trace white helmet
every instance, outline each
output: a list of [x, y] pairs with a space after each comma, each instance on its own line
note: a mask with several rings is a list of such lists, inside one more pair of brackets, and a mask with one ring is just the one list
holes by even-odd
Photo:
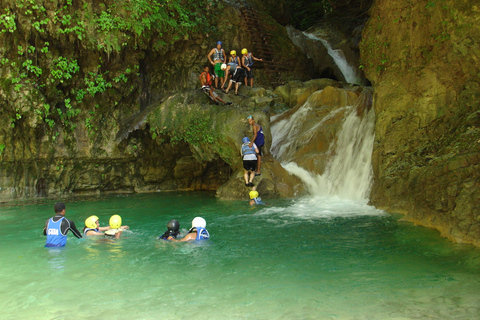
[[202, 228], [206, 228], [206, 223], [205, 219], [204, 219], [200, 217], [195, 217], [192, 221], [192, 228], [200, 227]]
[[221, 66], [221, 70], [225, 70], [227, 67], [227, 66], [224, 62]]

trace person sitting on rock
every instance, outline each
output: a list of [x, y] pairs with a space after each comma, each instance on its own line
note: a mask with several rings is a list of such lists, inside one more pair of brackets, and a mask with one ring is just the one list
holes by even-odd
[[255, 176], [255, 172], [257, 167], [257, 155], [259, 151], [257, 147], [254, 143], [250, 147], [250, 141], [248, 137], [244, 137], [242, 140], [243, 143], [241, 147], [241, 156], [242, 154], [244, 172], [245, 186], [249, 187], [254, 187], [253, 180]]
[[252, 53], [247, 50], [245, 47], [241, 52], [242, 54], [242, 65], [245, 70], [246, 75], [245, 78], [245, 86], [248, 86], [248, 79], [250, 79], [250, 87], [253, 87], [253, 74], [252, 67], [254, 63], [254, 61], [263, 61], [263, 59], [258, 58], [254, 57]]
[[200, 76], [199, 78], [201, 82], [202, 87], [202, 91], [208, 95], [214, 102], [216, 104], [222, 103], [226, 105], [229, 105], [233, 103], [231, 102], [226, 102], [219, 97], [215, 92], [213, 87], [212, 86], [212, 77], [210, 73], [209, 72], [209, 67], [210, 66], [206, 65], [204, 67], [204, 71]]

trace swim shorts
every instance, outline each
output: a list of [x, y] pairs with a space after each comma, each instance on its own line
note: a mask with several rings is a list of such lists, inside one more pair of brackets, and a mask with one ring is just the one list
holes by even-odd
[[215, 73], [217, 77], [222, 78], [225, 76], [224, 70], [221, 70], [221, 67], [222, 63], [217, 63], [216, 65], [215, 63], [214, 69], [214, 73]]
[[253, 79], [253, 71], [251, 67], [250, 66], [250, 70], [249, 72], [246, 68], [245, 71], [247, 79]]
[[256, 171], [257, 164], [257, 160], [243, 160], [243, 166], [245, 170], [250, 171]]

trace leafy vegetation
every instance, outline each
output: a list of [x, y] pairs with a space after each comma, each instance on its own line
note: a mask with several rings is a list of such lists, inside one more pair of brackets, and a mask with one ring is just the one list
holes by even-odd
[[[132, 90], [131, 85], [127, 88], [122, 87], [127, 83], [134, 83], [139, 75], [138, 59], [132, 59], [113, 70], [109, 64], [109, 56], [125, 51], [156, 50], [161, 54], [167, 51], [176, 41], [188, 38], [196, 34], [210, 32], [214, 29], [210, 23], [212, 9], [217, 5], [218, 0], [108, 0], [99, 3], [85, 0], [5, 0], [0, 3], [0, 39], [5, 45], [1, 52], [0, 89], [9, 99], [5, 100], [2, 112], [12, 128], [18, 125], [30, 113], [34, 113], [51, 134], [53, 142], [58, 135], [58, 126], [73, 131], [79, 121], [83, 121], [91, 138], [98, 132], [97, 126], [102, 121], [97, 118], [109, 113], [98, 111], [106, 104], [104, 93], [110, 90], [116, 94]], [[28, 104], [17, 107], [18, 99], [29, 100]], [[96, 58], [96, 68], [89, 65]], [[90, 56], [85, 58], [86, 50]]]

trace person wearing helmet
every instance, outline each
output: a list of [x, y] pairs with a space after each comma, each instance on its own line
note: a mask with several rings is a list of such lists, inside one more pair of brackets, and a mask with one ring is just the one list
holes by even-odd
[[241, 66], [241, 62], [239, 58], [239, 57], [236, 56], [236, 51], [232, 49], [231, 54], [230, 61], [227, 67], [227, 78], [228, 80], [228, 75], [231, 74], [231, 78], [228, 85], [227, 89], [224, 92], [228, 94], [233, 84], [235, 85], [235, 95], [238, 95], [238, 91], [239, 87], [242, 82], [244, 77], [245, 77], [244, 70]]
[[66, 245], [67, 238], [67, 234], [69, 230], [73, 233], [76, 238], [82, 238], [81, 234], [76, 227], [74, 222], [72, 220], [65, 218], [66, 208], [65, 204], [61, 202], [57, 202], [54, 206], [54, 211], [56, 215], [46, 221], [44, 226], [43, 233], [47, 237], [45, 247], [62, 247]]
[[204, 218], [200, 217], [195, 217], [192, 221], [192, 227], [184, 238], [177, 240], [171, 236], [167, 238], [169, 239], [167, 240], [178, 241], [182, 241], [202, 240], [206, 240], [210, 238], [209, 233], [206, 228], [206, 222]]
[[106, 230], [105, 232], [105, 236], [108, 237], [117, 239], [121, 236], [122, 232], [126, 229], [129, 229], [129, 226], [122, 226], [122, 218], [118, 215], [114, 215], [110, 217], [109, 221], [110, 229]]
[[245, 186], [250, 187], [254, 187], [253, 180], [255, 176], [255, 172], [257, 167], [257, 155], [259, 151], [257, 147], [254, 143], [250, 145], [250, 141], [248, 137], [244, 137], [242, 140], [241, 150], [241, 156], [242, 154], [244, 172]]
[[251, 189], [253, 190], [249, 192], [250, 202], [249, 200], [249, 205], [253, 205], [256, 204], [261, 205], [265, 205], [265, 203], [263, 203], [261, 197], [260, 199], [259, 194], [256, 190], [255, 187]]
[[202, 91], [206, 94], [213, 100], [215, 104], [224, 103], [222, 104], [229, 105], [233, 103], [231, 102], [226, 102], [217, 95], [212, 86], [212, 79], [211, 75], [209, 71], [209, 66], [205, 64], [204, 68], [204, 72], [199, 77], [202, 87]]
[[248, 79], [250, 79], [250, 86], [253, 87], [253, 76], [252, 67], [254, 63], [254, 61], [263, 61], [263, 59], [258, 58], [254, 57], [252, 53], [250, 52], [245, 48], [241, 50], [242, 56], [242, 65], [245, 70], [245, 75], [246, 73], [245, 80], [245, 86], [248, 86]]
[[87, 236], [104, 235], [104, 231], [110, 229], [110, 226], [104, 227], [100, 227], [99, 224], [99, 219], [96, 215], [92, 215], [85, 220], [85, 226], [83, 230], [83, 236]]
[[[241, 62], [239, 58], [236, 54], [236, 50], [232, 50], [230, 53], [228, 64], [226, 64], [222, 65], [222, 70], [225, 70], [225, 82], [221, 89], [226, 93], [227, 93], [231, 86], [230, 83], [229, 78], [234, 74], [237, 67], [238, 66], [240, 66]], [[228, 87], [228, 90], [226, 90], [227, 88]], [[228, 85], [227, 84], [228, 81]]]
[[170, 220], [167, 224], [167, 231], [161, 236], [157, 238], [160, 239], [167, 240], [170, 236], [176, 239], [180, 232], [179, 230], [180, 226], [179, 221], [177, 220]]
[[226, 61], [226, 57], [225, 52], [222, 47], [222, 43], [221, 41], [217, 41], [217, 43], [216, 47], [211, 50], [207, 56], [208, 59], [214, 68], [215, 80], [215, 88], [219, 88], [218, 85], [218, 79], [220, 78], [221, 82], [221, 86], [222, 88], [225, 82], [224, 73], [225, 72], [221, 69], [221, 65]]

